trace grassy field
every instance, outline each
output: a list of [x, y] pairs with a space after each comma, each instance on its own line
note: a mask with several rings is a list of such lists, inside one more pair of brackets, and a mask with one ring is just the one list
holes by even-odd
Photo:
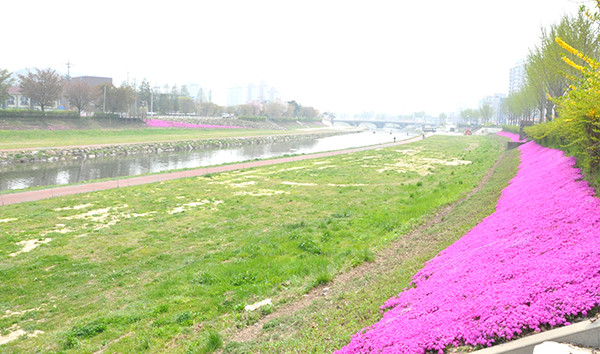
[[168, 128], [142, 128], [140, 129], [122, 129], [118, 130], [100, 129], [78, 130], [0, 130], [0, 149], [45, 148], [64, 146], [74, 146], [104, 144], [112, 144], [181, 141], [214, 138], [278, 135], [294, 133], [301, 133], [300, 131], [278, 130], [234, 129], [202, 129]]
[[[327, 316], [314, 310], [269, 324], [268, 329], [289, 328], [247, 344], [231, 341], [235, 333], [320, 285], [329, 283], [336, 275], [376, 259], [376, 254], [402, 239], [444, 205], [454, 202], [474, 188], [500, 155], [502, 140], [496, 137], [435, 137], [413, 144], [308, 161], [67, 197], [2, 207], [0, 223], [0, 338], [21, 334], [20, 338], [0, 346], [0, 351], [15, 352], [164, 352], [209, 352], [224, 345], [228, 351], [291, 350], [314, 341], [314, 327], [302, 325], [303, 320], [326, 328]], [[342, 292], [331, 302], [342, 320], [318, 336], [331, 336], [327, 347], [313, 347], [317, 350], [341, 346], [353, 332], [376, 319], [380, 302], [402, 288], [423, 261], [429, 258], [492, 209], [500, 186], [506, 185], [509, 173], [497, 176], [493, 188], [477, 203], [460, 212], [465, 219], [456, 220], [433, 245], [415, 239], [406, 263], [391, 267], [389, 273], [369, 279], [354, 292]], [[244, 311], [244, 306], [270, 297], [274, 304], [253, 312]], [[275, 348], [270, 341], [274, 339], [284, 339]]]

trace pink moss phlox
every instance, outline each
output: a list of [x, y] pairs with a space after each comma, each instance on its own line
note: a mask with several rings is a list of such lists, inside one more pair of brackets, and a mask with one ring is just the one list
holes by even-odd
[[524, 142], [526, 140], [521, 140], [519, 134], [512, 133], [504, 131], [499, 131], [501, 132], [496, 133], [497, 135], [509, 138], [513, 141], [516, 142], [522, 141]]
[[[381, 308], [388, 310], [380, 321], [353, 336], [351, 342], [337, 353], [387, 352], [392, 353], [422, 353], [428, 350], [438, 350], [462, 344], [491, 346], [498, 337], [510, 339], [526, 330], [539, 330], [542, 325], [567, 325], [567, 316], [586, 312], [600, 302], [600, 203], [587, 183], [582, 181], [579, 169], [574, 168], [575, 159], [564, 155], [561, 151], [542, 147], [531, 141], [520, 146], [521, 160], [518, 172], [501, 194], [496, 211], [452, 245], [427, 262], [413, 278], [413, 287], [388, 300]], [[503, 133], [502, 135], [518, 139], [517, 134]]]
[[195, 124], [182, 122], [172, 121], [168, 121], [156, 119], [148, 119], [145, 124], [150, 127], [164, 127], [187, 128], [212, 128], [231, 129], [235, 129], [242, 128], [237, 126], [215, 125]]

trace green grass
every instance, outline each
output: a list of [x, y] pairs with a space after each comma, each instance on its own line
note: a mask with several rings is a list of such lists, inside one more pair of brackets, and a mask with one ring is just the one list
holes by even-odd
[[317, 300], [309, 307], [291, 315], [282, 316], [265, 323], [260, 338], [248, 343], [229, 342], [224, 352], [237, 353], [266, 353], [275, 352], [320, 353], [331, 352], [348, 344], [352, 335], [380, 320], [382, 316], [379, 308], [388, 299], [396, 295], [403, 289], [409, 286], [412, 277], [422, 266], [424, 262], [430, 259], [457, 240], [485, 217], [493, 212], [500, 193], [510, 179], [515, 175], [519, 161], [517, 148], [508, 152], [500, 162], [490, 180], [483, 189], [455, 207], [443, 220], [414, 235], [413, 239], [407, 239], [404, 247], [397, 250], [399, 261], [393, 260], [383, 266], [383, 271], [366, 274], [340, 286], [330, 297]]
[[[3, 207], [0, 225], [0, 314], [12, 311], [10, 316], [0, 316], [0, 331], [15, 325], [30, 333], [35, 330], [45, 331], [37, 337], [22, 338], [2, 346], [0, 350], [11, 352], [91, 352], [105, 348], [110, 352], [211, 352], [223, 346], [231, 349], [227, 333], [254, 323], [283, 304], [292, 301], [316, 286], [330, 282], [336, 274], [373, 260], [378, 251], [406, 235], [442, 206], [457, 200], [474, 187], [500, 155], [501, 139], [485, 137], [440, 137], [413, 144], [313, 160], [52, 199]], [[411, 266], [404, 269], [406, 279], [433, 253], [429, 248], [424, 252], [416, 252]], [[9, 256], [22, 248], [18, 241], [52, 239], [27, 253]], [[249, 313], [243, 310], [244, 306], [271, 297], [275, 305]], [[444, 164], [454, 160], [472, 161], [465, 165]], [[358, 328], [364, 321], [353, 321]]]
[[195, 129], [173, 128], [141, 128], [137, 129], [121, 129], [117, 130], [103, 129], [73, 130], [0, 130], [0, 149], [41, 148], [68, 146], [107, 144], [138, 143], [178, 141], [217, 138], [277, 135], [290, 133], [290, 131], [280, 130], [226, 129]]

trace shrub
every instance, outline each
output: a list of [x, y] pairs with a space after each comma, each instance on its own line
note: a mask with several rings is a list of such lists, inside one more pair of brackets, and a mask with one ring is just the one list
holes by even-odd
[[0, 118], [79, 118], [79, 114], [75, 111], [66, 111], [62, 110], [58, 111], [46, 111], [45, 114], [41, 111], [37, 110], [11, 109], [0, 109]]

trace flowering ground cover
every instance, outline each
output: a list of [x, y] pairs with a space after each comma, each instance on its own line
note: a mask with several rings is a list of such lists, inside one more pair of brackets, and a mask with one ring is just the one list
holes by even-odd
[[157, 127], [166, 128], [170, 127], [181, 128], [211, 128], [232, 129], [241, 128], [236, 126], [217, 125], [195, 124], [182, 122], [172, 121], [168, 121], [157, 119], [148, 119], [145, 124], [150, 127]]
[[[542, 147], [532, 142], [520, 146], [521, 160], [518, 173], [501, 195], [495, 212], [451, 246], [429, 261], [413, 278], [412, 286], [386, 302], [381, 308], [387, 311], [379, 322], [354, 335], [351, 342], [338, 353], [377, 352], [422, 353], [428, 350], [443, 351], [445, 347], [464, 344], [490, 346], [500, 339], [508, 339], [530, 330], [538, 331], [542, 325], [567, 325], [569, 316], [586, 313], [600, 302], [600, 287], [600, 202], [574, 165], [574, 158], [566, 157], [561, 151]], [[504, 133], [502, 135], [518, 141], [517, 135]]]

